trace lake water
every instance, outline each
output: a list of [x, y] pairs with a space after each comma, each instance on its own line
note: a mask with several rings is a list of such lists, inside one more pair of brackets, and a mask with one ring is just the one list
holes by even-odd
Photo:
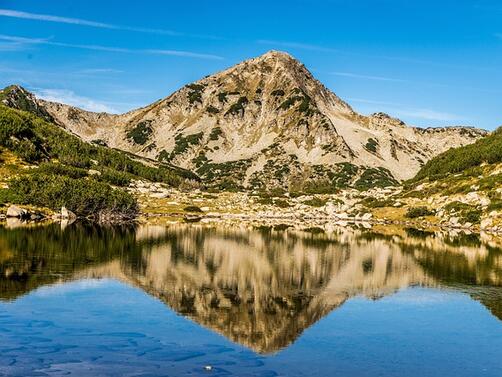
[[193, 225], [145, 226], [134, 228], [99, 228], [75, 224], [62, 229], [59, 225], [34, 228], [0, 229], [0, 375], [13, 376], [342, 376], [502, 376], [502, 249], [474, 235], [454, 235], [395, 229], [388, 235], [357, 229], [334, 229], [328, 233], [269, 229], [223, 228]]

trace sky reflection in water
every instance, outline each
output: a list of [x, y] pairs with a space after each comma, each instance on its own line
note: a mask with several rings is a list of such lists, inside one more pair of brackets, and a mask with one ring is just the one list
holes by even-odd
[[[218, 375], [261, 376], [290, 375], [423, 376], [502, 376], [502, 328], [501, 251], [474, 238], [448, 238], [443, 235], [407, 233], [392, 237], [346, 230], [328, 235], [288, 232], [251, 231], [240, 229], [212, 229], [182, 226], [107, 230], [76, 226], [62, 231], [56, 227], [26, 230], [0, 230], [0, 374], [9, 375], [128, 375]], [[204, 370], [205, 364], [214, 367], [210, 372]]]

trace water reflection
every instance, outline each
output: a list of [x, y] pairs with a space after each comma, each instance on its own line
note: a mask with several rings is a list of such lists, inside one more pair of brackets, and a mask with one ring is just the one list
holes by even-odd
[[163, 302], [177, 312], [214, 331], [259, 353], [273, 353], [295, 341], [304, 330], [352, 297], [362, 295], [372, 299], [378, 299], [410, 286], [447, 287], [465, 292], [488, 308], [497, 318], [502, 319], [502, 252], [500, 248], [483, 242], [476, 236], [450, 236], [438, 233], [427, 233], [410, 230], [391, 236], [350, 229], [336, 229], [328, 234], [317, 234], [295, 231], [250, 230], [245, 228], [222, 228], [186, 225], [127, 228], [96, 228], [78, 223], [61, 230], [58, 226], [32, 228], [0, 229], [0, 299], [12, 300], [41, 286], [78, 279], [98, 278], [112, 278], [140, 288]]

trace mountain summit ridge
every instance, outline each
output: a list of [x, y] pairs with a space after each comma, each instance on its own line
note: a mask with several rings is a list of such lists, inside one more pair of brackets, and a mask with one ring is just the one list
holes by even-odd
[[42, 109], [60, 126], [90, 142], [98, 143], [193, 170], [207, 182], [222, 189], [259, 189], [280, 188], [291, 191], [319, 190], [328, 191], [344, 187], [364, 188], [373, 185], [384, 187], [412, 177], [426, 161], [452, 147], [466, 145], [487, 134], [486, 131], [466, 127], [432, 128], [425, 129], [406, 126], [402, 121], [380, 112], [367, 116], [358, 114], [344, 101], [315, 78], [303, 64], [285, 52], [270, 51], [260, 56], [244, 61], [234, 66], [184, 86], [167, 97], [142, 108], [118, 115], [90, 112], [66, 105], [35, 99], [37, 108]]

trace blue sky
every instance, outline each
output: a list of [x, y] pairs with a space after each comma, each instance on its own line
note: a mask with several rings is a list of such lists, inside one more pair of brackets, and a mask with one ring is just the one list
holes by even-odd
[[328, 87], [362, 113], [383, 111], [418, 126], [469, 125], [492, 129], [502, 124], [502, 2], [495, 0], [445, 0], [439, 1], [371, 0], [205, 1], [126, 1], [0, 0], [0, 85], [21, 84], [39, 95], [97, 111], [123, 112], [164, 97], [185, 84], [272, 49], [287, 51], [300, 60]]

